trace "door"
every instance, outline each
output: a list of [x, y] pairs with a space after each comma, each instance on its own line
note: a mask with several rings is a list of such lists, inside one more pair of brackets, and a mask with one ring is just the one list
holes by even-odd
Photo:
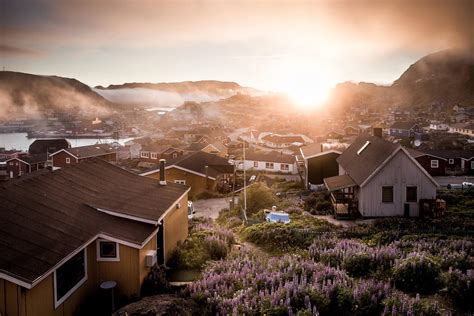
[[162, 223], [159, 227], [157, 234], [157, 263], [160, 265], [164, 264], [164, 221], [162, 221]]
[[410, 204], [406, 203], [404, 205], [404, 217], [409, 217], [410, 215]]

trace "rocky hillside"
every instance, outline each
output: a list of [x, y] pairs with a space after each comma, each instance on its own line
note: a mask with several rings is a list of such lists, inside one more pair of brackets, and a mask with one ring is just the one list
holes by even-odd
[[70, 113], [99, 114], [112, 110], [116, 105], [105, 99], [94, 91], [88, 86], [75, 79], [53, 76], [45, 76], [23, 73], [7, 71], [0, 71], [0, 118], [29, 117], [40, 117], [52, 110], [63, 111], [67, 111]]
[[440, 103], [448, 106], [457, 103], [468, 105], [474, 105], [474, 57], [467, 54], [446, 50], [425, 56], [413, 64], [390, 86], [382, 86], [366, 83], [344, 83], [337, 86], [332, 95], [331, 102], [337, 106], [344, 108], [354, 105], [363, 105], [371, 107], [385, 106], [416, 107], [425, 107], [435, 103]]

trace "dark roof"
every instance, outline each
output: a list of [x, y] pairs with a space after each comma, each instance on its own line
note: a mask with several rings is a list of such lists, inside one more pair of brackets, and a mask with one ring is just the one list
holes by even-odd
[[20, 158], [22, 160], [30, 164], [30, 165], [33, 164], [39, 163], [46, 162], [48, 158], [48, 154], [47, 153], [43, 153], [41, 154], [36, 154], [24, 156]]
[[418, 151], [418, 153], [417, 153], [413, 151], [409, 151], [411, 155], [415, 158], [421, 156], [426, 155], [447, 159], [459, 158], [468, 159], [474, 157], [474, 151], [470, 150], [428, 150], [424, 151]]
[[305, 143], [305, 141], [302, 136], [296, 135], [283, 135], [271, 134], [263, 137], [262, 139], [269, 142], [276, 143], [295, 143], [293, 142], [301, 143]]
[[[234, 167], [233, 165], [229, 163], [227, 159], [221, 157], [214, 154], [198, 151], [181, 156], [171, 160], [166, 163], [167, 166], [177, 166], [183, 168], [205, 175], [206, 171], [205, 166], [208, 166], [207, 175], [214, 178], [222, 174], [233, 173]], [[152, 172], [154, 171], [158, 172], [160, 170], [155, 168]]]
[[93, 159], [74, 166], [70, 166], [54, 172], [48, 171], [33, 173], [28, 177], [12, 180], [0, 186], [0, 254], [0, 271], [20, 280], [31, 283], [51, 269], [66, 257], [98, 235], [102, 234], [141, 246], [156, 228], [154, 225], [106, 214], [95, 208], [100, 208], [142, 218], [157, 220], [185, 193], [188, 187], [171, 183], [165, 186], [159, 186], [156, 180], [135, 175], [99, 159]]
[[269, 162], [282, 163], [292, 164], [295, 163], [295, 159], [294, 155], [285, 154], [281, 152], [277, 151], [273, 151], [269, 152], [261, 151], [247, 150], [245, 158], [246, 160], [255, 161]]
[[395, 129], [400, 129], [409, 130], [415, 126], [416, 124], [415, 122], [403, 121], [398, 121], [393, 124], [392, 125], [390, 128]]
[[78, 158], [83, 158], [96, 157], [111, 153], [116, 152], [115, 148], [108, 144], [97, 144], [93, 145], [75, 147], [67, 149], [65, 150]]
[[196, 142], [192, 143], [187, 147], [188, 152], [189, 151], [196, 151], [196, 152], [201, 150], [205, 148], [205, 147], [209, 145], [209, 143], [205, 142], [202, 143]]
[[33, 142], [29, 147], [28, 152], [31, 154], [44, 154], [48, 153], [50, 154], [58, 151], [62, 149], [66, 149], [71, 147], [70, 143], [69, 143], [66, 139], [63, 138], [59, 139], [38, 139]]
[[339, 176], [335, 176], [327, 178], [324, 179], [324, 182], [329, 191], [334, 191], [346, 188], [357, 186], [357, 185], [349, 175], [341, 175]]
[[[399, 146], [399, 145], [386, 141], [378, 137], [366, 135], [361, 135], [337, 158], [337, 162], [358, 185], [361, 185]], [[358, 150], [359, 152], [368, 141], [369, 143], [358, 155]]]
[[142, 146], [141, 152], [142, 151], [147, 151], [152, 152], [161, 153], [170, 147], [168, 145], [158, 144], [149, 144], [151, 145], [146, 145]]

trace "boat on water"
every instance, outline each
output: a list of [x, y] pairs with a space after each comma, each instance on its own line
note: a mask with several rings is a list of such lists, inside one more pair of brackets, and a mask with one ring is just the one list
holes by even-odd
[[31, 131], [27, 133], [27, 138], [58, 138], [81, 139], [88, 139], [107, 138], [111, 138], [118, 139], [123, 136], [118, 132], [106, 132], [74, 133], [68, 133], [52, 131], [44, 132], [35, 132]]

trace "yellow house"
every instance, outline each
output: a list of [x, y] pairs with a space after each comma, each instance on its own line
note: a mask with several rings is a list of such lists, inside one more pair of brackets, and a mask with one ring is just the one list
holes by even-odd
[[141, 285], [149, 270], [156, 263], [165, 262], [179, 240], [184, 240], [188, 235], [187, 198], [189, 187], [138, 176], [99, 159], [95, 159], [52, 172], [45, 171], [15, 180], [1, 186], [2, 197], [0, 201], [0, 315], [72, 315], [80, 311], [80, 307], [88, 297], [98, 295], [101, 284], [106, 281], [115, 281], [115, 296], [135, 296], [140, 294]]
[[[190, 195], [195, 196], [200, 193], [206, 191], [215, 191], [220, 190], [225, 191], [227, 185], [228, 190], [233, 177], [234, 165], [230, 164], [228, 160], [217, 155], [201, 151], [198, 151], [181, 156], [168, 162], [164, 167], [167, 181], [179, 184], [191, 186]], [[155, 179], [160, 179], [161, 168], [155, 168], [140, 175]]]

